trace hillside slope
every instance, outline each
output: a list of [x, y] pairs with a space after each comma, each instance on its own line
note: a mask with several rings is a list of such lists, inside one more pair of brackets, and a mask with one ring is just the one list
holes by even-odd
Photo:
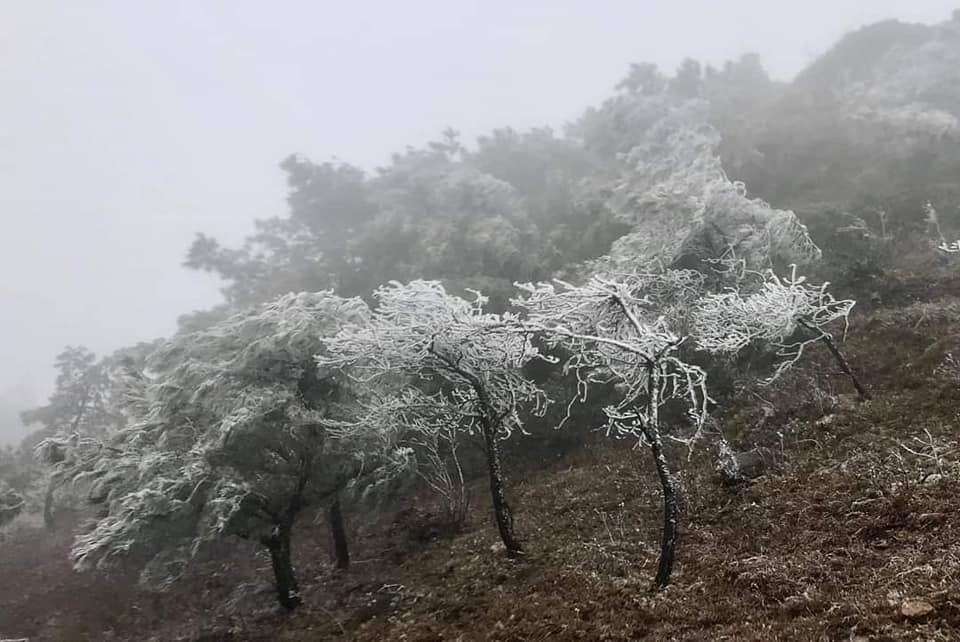
[[[324, 529], [309, 524], [298, 533], [306, 605], [289, 617], [276, 612], [262, 572], [240, 551], [221, 550], [168, 596], [140, 593], [127, 582], [67, 574], [63, 536], [52, 540], [29, 530], [13, 534], [0, 551], [2, 575], [21, 579], [1, 586], [0, 633], [42, 640], [395, 640], [635, 640], [639, 639], [716, 640], [951, 640], [960, 634], [960, 441], [955, 430], [960, 402], [957, 373], [941, 367], [960, 330], [960, 301], [948, 299], [878, 309], [858, 315], [846, 348], [874, 392], [874, 400], [858, 405], [846, 393], [846, 381], [829, 373], [825, 354], [816, 349], [806, 364], [762, 396], [776, 411], [756, 402], [723, 413], [725, 430], [742, 449], [761, 443], [777, 453], [778, 464], [751, 485], [729, 489], [718, 482], [709, 452], [698, 452], [684, 470], [688, 515], [674, 584], [662, 593], [649, 592], [661, 519], [653, 469], [646, 453], [612, 441], [539, 468], [516, 461], [513, 485], [519, 530], [530, 553], [520, 561], [507, 560], [498, 549], [482, 486], [477, 488], [467, 529], [449, 539], [431, 523], [429, 502], [399, 507], [387, 525], [364, 527], [353, 568], [341, 574], [328, 569]], [[921, 293], [906, 284], [898, 292], [908, 299]], [[959, 281], [935, 289], [959, 291]]]

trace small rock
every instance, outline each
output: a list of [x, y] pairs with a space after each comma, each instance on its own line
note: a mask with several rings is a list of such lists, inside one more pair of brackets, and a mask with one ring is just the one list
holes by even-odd
[[819, 427], [828, 426], [832, 424], [836, 420], [837, 416], [836, 414], [831, 414], [823, 417], [819, 419], [815, 422], [815, 426]]
[[490, 546], [490, 551], [493, 553], [500, 553], [505, 551], [505, 545], [501, 542], [496, 542]]
[[766, 474], [776, 463], [776, 456], [772, 450], [765, 448], [756, 448], [750, 451], [742, 452], [735, 452], [725, 444], [721, 448], [720, 455], [717, 461], [716, 468], [720, 475], [722, 484], [729, 487], [741, 485], [753, 481]]
[[923, 513], [918, 516], [918, 522], [929, 525], [938, 525], [943, 523], [946, 519], [946, 515], [943, 513]]
[[934, 606], [927, 601], [922, 599], [914, 599], [905, 599], [901, 604], [900, 609], [901, 614], [908, 619], [915, 620], [923, 618], [933, 613], [935, 610]]
[[792, 616], [796, 616], [804, 612], [808, 604], [808, 600], [803, 596], [795, 595], [786, 598], [781, 605], [781, 610], [786, 614]]

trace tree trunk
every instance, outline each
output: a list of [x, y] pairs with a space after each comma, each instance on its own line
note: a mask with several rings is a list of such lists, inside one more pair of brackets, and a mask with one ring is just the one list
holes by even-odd
[[458, 454], [455, 433], [452, 429], [449, 434], [449, 438], [451, 447], [451, 458], [458, 477], [453, 481], [455, 496], [453, 503], [453, 510], [452, 519], [454, 526], [458, 529], [463, 526], [467, 518], [468, 502], [467, 489], [462, 466]]
[[861, 401], [868, 400], [871, 398], [869, 392], [865, 389], [852, 369], [844, 356], [829, 335], [825, 335], [821, 338], [837, 362], [842, 371], [849, 377]]
[[850, 379], [858, 394], [860, 400], [862, 401], [871, 399], [871, 396], [861, 383], [859, 379], [853, 371], [848, 362], [830, 335], [820, 330], [804, 320], [801, 319], [799, 323], [804, 327], [812, 331], [820, 333], [820, 338], [831, 353], [840, 368]]
[[54, 506], [54, 497], [55, 485], [53, 481], [49, 479], [44, 499], [43, 516], [45, 526], [48, 531], [55, 531]]
[[664, 452], [659, 420], [659, 409], [662, 396], [662, 386], [661, 373], [657, 364], [650, 364], [648, 376], [648, 402], [646, 423], [642, 422], [644, 435], [650, 445], [663, 495], [664, 519], [660, 555], [657, 572], [654, 581], [654, 589], [665, 588], [670, 583], [675, 557], [675, 553], [679, 535], [679, 523], [680, 515], [678, 494], [674, 477], [671, 472]]
[[488, 396], [487, 389], [482, 379], [468, 370], [460, 367], [458, 361], [454, 361], [435, 350], [431, 343], [430, 351], [451, 371], [468, 381], [476, 394], [479, 407], [481, 429], [484, 440], [493, 507], [499, 532], [508, 556], [513, 557], [520, 556], [524, 552], [514, 533], [512, 513], [506, 499], [503, 479], [497, 430], [503, 418], [495, 419], [497, 414]]
[[492, 500], [497, 526], [508, 556], [515, 557], [522, 554], [523, 550], [514, 533], [512, 513], [506, 499], [501, 464], [499, 442], [494, 428], [486, 418], [482, 423], [482, 429], [485, 446]]
[[270, 536], [263, 538], [262, 542], [269, 549], [275, 580], [275, 585], [279, 603], [287, 610], [292, 610], [301, 604], [302, 600], [299, 594], [299, 589], [291, 559], [291, 524], [278, 524]]
[[349, 567], [350, 561], [347, 537], [343, 519], [341, 504], [337, 494], [331, 504], [328, 513], [328, 517], [331, 539], [331, 554], [336, 567], [340, 569], [345, 569]]
[[675, 557], [676, 546], [679, 538], [679, 523], [680, 515], [678, 494], [674, 478], [669, 468], [663, 449], [662, 440], [658, 429], [654, 426], [648, 433], [648, 437], [663, 495], [664, 519], [659, 562], [654, 582], [654, 586], [659, 589], [668, 585], [670, 581]]

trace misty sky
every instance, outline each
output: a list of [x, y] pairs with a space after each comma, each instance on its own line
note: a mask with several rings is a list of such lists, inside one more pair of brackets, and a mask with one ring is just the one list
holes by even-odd
[[66, 344], [82, 344], [100, 352], [172, 332], [178, 314], [218, 302], [215, 279], [182, 269], [179, 264], [195, 232], [204, 231], [231, 243], [243, 238], [254, 218], [283, 214], [285, 190], [277, 162], [294, 151], [318, 160], [334, 157], [372, 168], [408, 144], [421, 144], [449, 125], [461, 130], [467, 141], [497, 126], [561, 125], [607, 95], [632, 61], [652, 61], [670, 71], [687, 55], [713, 64], [755, 50], [775, 77], [787, 79], [849, 29], [884, 17], [931, 23], [947, 19], [959, 0], [657, 1], [518, 0], [338, 2], [140, 1], [0, 1], [0, 390], [25, 382], [43, 396], [49, 392], [53, 356]]

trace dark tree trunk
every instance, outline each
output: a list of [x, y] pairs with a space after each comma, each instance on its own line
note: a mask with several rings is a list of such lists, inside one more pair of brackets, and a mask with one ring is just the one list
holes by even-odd
[[276, 590], [279, 603], [287, 610], [292, 610], [301, 604], [298, 584], [292, 564], [291, 557], [291, 524], [278, 524], [270, 536], [263, 538], [262, 542], [270, 552]]
[[342, 569], [348, 568], [350, 563], [349, 551], [347, 538], [339, 496], [335, 496], [329, 508], [328, 517], [331, 539], [331, 550], [332, 558], [337, 568]]
[[871, 399], [871, 396], [862, 384], [859, 379], [850, 366], [849, 363], [833, 340], [831, 336], [813, 326], [804, 320], [800, 320], [800, 325], [812, 331], [820, 334], [820, 338], [831, 353], [840, 368], [850, 379], [858, 394], [860, 400], [862, 401]]
[[861, 401], [868, 400], [872, 397], [861, 383], [844, 356], [829, 335], [823, 335], [822, 340], [834, 357], [842, 371], [849, 377]]
[[670, 583], [680, 531], [679, 526], [680, 515], [679, 496], [674, 478], [671, 472], [663, 447], [663, 441], [660, 431], [659, 410], [662, 393], [661, 373], [658, 364], [651, 363], [649, 367], [647, 413], [645, 422], [641, 419], [644, 435], [650, 446], [663, 495], [664, 519], [658, 567], [654, 582], [654, 589], [664, 588]]
[[499, 442], [494, 427], [490, 425], [489, 420], [484, 420], [482, 428], [485, 447], [492, 500], [497, 526], [508, 556], [515, 557], [523, 553], [522, 547], [515, 537], [512, 513], [506, 498], [501, 463]]
[[494, 406], [490, 401], [485, 384], [476, 374], [460, 367], [459, 363], [437, 352], [431, 344], [430, 350], [444, 364], [446, 369], [457, 374], [468, 382], [476, 394], [479, 408], [481, 429], [485, 448], [492, 500], [497, 526], [508, 556], [515, 557], [522, 554], [523, 550], [514, 533], [512, 513], [506, 499], [497, 432], [502, 416], [498, 420]]
[[664, 519], [659, 562], [654, 584], [656, 588], [664, 588], [670, 583], [675, 557], [676, 548], [680, 533], [679, 524], [680, 516], [679, 497], [674, 478], [670, 470], [663, 448], [662, 440], [658, 429], [654, 428], [648, 431], [648, 437], [663, 495]]
[[48, 531], [54, 531], [56, 526], [54, 516], [54, 498], [55, 484], [51, 479], [48, 483], [44, 499], [43, 518], [45, 526]]

